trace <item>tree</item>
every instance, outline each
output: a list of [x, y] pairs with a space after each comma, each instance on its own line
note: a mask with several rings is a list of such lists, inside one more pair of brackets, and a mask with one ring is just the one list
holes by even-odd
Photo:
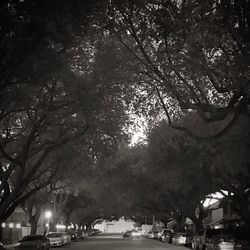
[[[63, 212], [65, 216], [65, 226], [70, 225], [70, 223], [73, 216], [74, 219], [74, 213], [78, 210], [82, 211], [90, 207], [92, 202], [91, 197], [88, 197], [88, 196], [85, 192], [81, 190], [77, 195], [70, 194], [68, 197], [67, 201], [63, 209]], [[74, 224], [84, 225], [80, 218], [77, 222], [75, 219], [73, 220]]]
[[[242, 219], [248, 226], [249, 222], [249, 212], [247, 208], [249, 201], [249, 153], [248, 155], [249, 147], [248, 143], [249, 139], [249, 118], [244, 116], [238, 120], [230, 131], [216, 140], [203, 142], [192, 139], [182, 132], [169, 128], [164, 124], [152, 130], [149, 139], [149, 155], [151, 170], [155, 177], [162, 185], [161, 191], [166, 197], [169, 205], [174, 211], [178, 211], [179, 215], [191, 218], [198, 228], [202, 225], [202, 214], [197, 218], [195, 211], [198, 206], [201, 214], [203, 211], [203, 206], [201, 202], [212, 193], [216, 192], [220, 192], [230, 200], [233, 209]], [[195, 118], [191, 120], [195, 123]]]
[[[1, 131], [0, 146], [1, 171], [0, 188], [0, 222], [4, 221], [14, 210], [17, 205], [23, 202], [36, 192], [50, 184], [54, 176], [58, 171], [65, 156], [60, 157], [59, 152], [70, 143], [80, 141], [84, 152], [88, 153], [88, 160], [92, 155], [92, 162], [97, 160], [100, 155], [101, 150], [108, 152], [112, 151], [118, 141], [124, 139], [123, 125], [127, 118], [123, 116], [124, 106], [120, 99], [114, 95], [121, 90], [113, 91], [113, 85], [108, 85], [99, 78], [98, 72], [79, 66], [72, 52], [72, 38], [76, 36], [77, 31], [83, 31], [87, 24], [88, 14], [83, 21], [85, 25], [79, 30], [73, 25], [74, 13], [80, 16], [88, 10], [88, 3], [75, 2], [72, 6], [66, 2], [57, 2], [63, 11], [58, 11], [56, 3], [48, 1], [41, 4], [38, 0], [31, 4], [27, 2], [3, 1], [1, 5], [1, 12], [4, 12], [3, 24], [6, 28], [1, 36], [1, 50], [3, 54], [1, 61], [1, 86], [0, 127]], [[91, 46], [86, 42], [81, 44], [91, 54]], [[78, 10], [79, 5], [84, 6]], [[83, 24], [80, 22], [78, 28]], [[111, 110], [114, 115], [110, 115]]]
[[[164, 113], [169, 125], [177, 129], [186, 131], [190, 135], [203, 138], [213, 138], [221, 135], [228, 131], [239, 117], [248, 113], [249, 101], [249, 26], [249, 4], [249, 0], [237, 1], [194, 1], [115, 1], [109, 1], [107, 15], [100, 25], [108, 29], [110, 33], [126, 47], [132, 58], [128, 63], [131, 65], [132, 70], [131, 74], [135, 75], [134, 83], [139, 83], [139, 88], [143, 89], [142, 93], [158, 99], [158, 104]], [[217, 124], [217, 130], [212, 134], [204, 133], [198, 136], [191, 130], [176, 123], [176, 119], [191, 110], [195, 111], [201, 118], [204, 124]], [[217, 121], [225, 121], [220, 123]]]
[[50, 201], [52, 192], [56, 188], [51, 186], [49, 187], [47, 187], [42, 190], [40, 190], [32, 195], [32, 196], [28, 198], [25, 202], [21, 204], [21, 206], [25, 213], [28, 215], [29, 221], [31, 228], [31, 234], [36, 234], [37, 230], [38, 222], [42, 212], [48, 205]]
[[[166, 204], [172, 211], [173, 215], [178, 222], [180, 227], [184, 226], [185, 219], [188, 217], [193, 220], [197, 229], [202, 228], [202, 220], [204, 215], [203, 211], [204, 209], [202, 203], [205, 199], [206, 195], [216, 190], [217, 186], [213, 183], [213, 177], [208, 169], [209, 164], [202, 152], [206, 147], [205, 143], [197, 142], [196, 140], [189, 137], [184, 133], [168, 127], [166, 124], [162, 123], [161, 125], [153, 129], [149, 137], [149, 148], [148, 148], [150, 172], [158, 182], [159, 187], [161, 194], [165, 199]], [[199, 217], [197, 217], [196, 212], [198, 206], [200, 213]]]
[[217, 191], [221, 192], [231, 203], [232, 208], [234, 212], [238, 214], [245, 223], [245, 224], [250, 225], [250, 216], [248, 207], [250, 202], [249, 183], [250, 166], [249, 151], [249, 118], [241, 117], [232, 130], [226, 135], [219, 139], [214, 142], [213, 147], [213, 151], [206, 155], [211, 163], [209, 167], [215, 183], [218, 188]]
[[[29, 218], [28, 222], [30, 223], [31, 227], [31, 234], [36, 234], [38, 221], [40, 217], [42, 210], [43, 206], [46, 205], [46, 204], [48, 197], [46, 193], [38, 192], [37, 192], [24, 202], [26, 203], [24, 204], [22, 204], [22, 208]], [[45, 197], [46, 195], [46, 199]]]

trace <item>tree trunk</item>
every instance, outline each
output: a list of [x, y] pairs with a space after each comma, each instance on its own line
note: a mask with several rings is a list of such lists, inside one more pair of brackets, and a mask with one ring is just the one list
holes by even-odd
[[201, 217], [198, 218], [194, 217], [196, 218], [192, 219], [195, 225], [195, 231], [196, 233], [202, 229], [203, 227], [203, 218]]
[[174, 216], [173, 216], [177, 223], [177, 230], [180, 231], [184, 231], [185, 218], [186, 217], [181, 214], [179, 214], [175, 213]]
[[245, 200], [241, 200], [243, 201], [239, 202], [240, 214], [241, 215], [243, 220], [248, 227], [250, 227], [250, 216], [249, 207], [248, 207], [249, 205], [247, 201]]
[[245, 195], [244, 193], [239, 193], [229, 198], [233, 199], [232, 200], [231, 206], [235, 213], [239, 215], [242, 219], [246, 225], [250, 227], [250, 219], [249, 204], [248, 199], [249, 201], [249, 195]]
[[38, 221], [36, 219], [32, 219], [30, 222], [31, 226], [31, 234], [36, 234]]
[[32, 215], [32, 209], [28, 212], [30, 212], [29, 215], [29, 222], [31, 225], [31, 234], [36, 234], [38, 222], [41, 214], [42, 208], [42, 206], [36, 206], [36, 210], [34, 215]]
[[195, 225], [195, 231], [197, 232], [201, 229], [203, 229], [203, 220], [205, 216], [203, 205], [199, 204], [199, 211], [196, 215], [195, 211], [193, 215], [191, 216], [193, 217], [190, 217]]
[[70, 220], [71, 214], [68, 213], [66, 216], [65, 223], [66, 226], [70, 225]]

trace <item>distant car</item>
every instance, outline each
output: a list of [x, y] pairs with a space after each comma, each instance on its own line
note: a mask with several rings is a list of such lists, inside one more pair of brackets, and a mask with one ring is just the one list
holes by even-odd
[[88, 233], [90, 236], [98, 235], [98, 234], [102, 232], [98, 229], [93, 229], [95, 228], [91, 229], [90, 229]]
[[[88, 237], [88, 233], [84, 230], [77, 230], [79, 231], [75, 232], [74, 238], [76, 239], [74, 240], [82, 240], [87, 238]], [[92, 235], [94, 235], [93, 233]], [[73, 238], [72, 239], [73, 241]]]
[[62, 235], [62, 233], [58, 232], [49, 232], [47, 235], [48, 240], [49, 238], [50, 246], [60, 246], [64, 245], [64, 239]]
[[77, 233], [75, 232], [73, 233], [71, 233], [71, 240], [73, 241], [77, 241], [79, 238]]
[[163, 229], [161, 233], [160, 239], [162, 242], [171, 243], [172, 243], [172, 240], [175, 233], [172, 229]]
[[98, 229], [94, 229], [94, 231], [96, 235], [101, 233], [102, 232]]
[[235, 238], [233, 235], [223, 234], [218, 234], [213, 236], [208, 240], [206, 244], [206, 249], [209, 250], [230, 250], [241, 249], [241, 245], [239, 243], [238, 245]]
[[36, 250], [49, 250], [50, 244], [49, 239], [43, 235], [30, 235], [26, 236], [16, 244], [15, 249], [16, 250], [21, 250], [21, 249], [25, 250], [29, 249]]
[[154, 238], [154, 234], [153, 231], [149, 231], [146, 236], [147, 238], [152, 239]]
[[172, 242], [175, 245], [181, 245], [191, 247], [192, 243], [192, 236], [187, 235], [185, 232], [178, 232], [173, 235]]
[[143, 235], [142, 231], [140, 230], [132, 230], [131, 234], [131, 238], [141, 238]]
[[94, 229], [90, 229], [88, 232], [89, 235], [92, 236], [93, 236], [97, 234], [95, 230]]
[[125, 231], [122, 235], [123, 238], [131, 238], [132, 230], [127, 230], [129, 231]]
[[158, 237], [158, 233], [160, 232], [156, 231], [149, 231], [147, 234], [147, 238], [152, 239], [157, 239]]
[[153, 239], [157, 239], [158, 237], [159, 232], [157, 231], [153, 231]]

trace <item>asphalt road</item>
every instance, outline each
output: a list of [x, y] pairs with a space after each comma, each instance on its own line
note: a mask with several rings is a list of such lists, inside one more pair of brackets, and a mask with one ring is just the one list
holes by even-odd
[[152, 250], [150, 249], [157, 250], [187, 250], [187, 248], [182, 247], [178, 246], [174, 246], [170, 244], [160, 242], [156, 240], [144, 239], [123, 239], [120, 237], [114, 236], [116, 237], [104, 236], [100, 236], [98, 237], [91, 237], [82, 241], [76, 242], [72, 242], [70, 246], [66, 246], [54, 249], [57, 250], [112, 250]]

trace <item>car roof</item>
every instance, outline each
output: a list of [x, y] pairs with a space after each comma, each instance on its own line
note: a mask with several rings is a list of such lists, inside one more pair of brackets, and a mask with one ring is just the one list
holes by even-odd
[[41, 235], [34, 234], [30, 235], [24, 236], [22, 240], [30, 240], [28, 239], [33, 240], [39, 240], [45, 238], [44, 235]]
[[44, 235], [32, 234], [30, 235], [23, 236], [28, 238], [29, 237], [44, 237]]

